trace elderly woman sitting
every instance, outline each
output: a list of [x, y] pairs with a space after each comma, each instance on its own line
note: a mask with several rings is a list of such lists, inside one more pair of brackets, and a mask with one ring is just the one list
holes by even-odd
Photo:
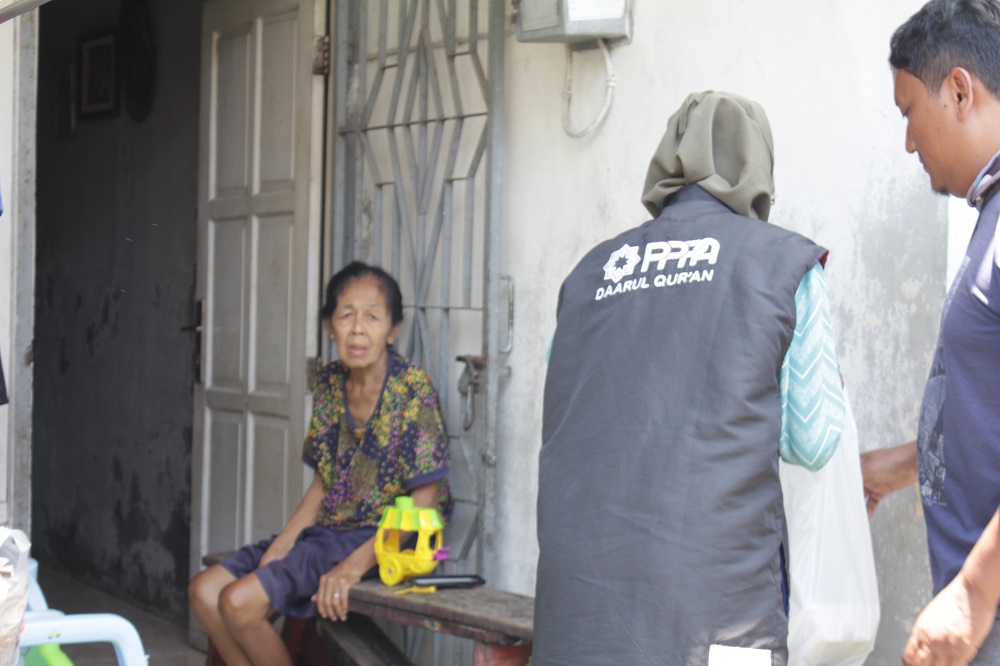
[[438, 397], [426, 373], [391, 349], [399, 333], [403, 315], [400, 288], [393, 278], [380, 269], [355, 261], [334, 275], [328, 285], [322, 315], [328, 333], [336, 345], [338, 359], [323, 370], [314, 389], [312, 416], [302, 460], [316, 472], [312, 483], [284, 529], [272, 538], [242, 548], [229, 558], [195, 576], [189, 584], [190, 605], [228, 666], [247, 664], [291, 665], [290, 657], [269, 619], [277, 612], [297, 617], [321, 616], [332, 619], [346, 620], [350, 587], [375, 570], [374, 539], [382, 510], [401, 495], [411, 495], [416, 506], [441, 508], [447, 516], [451, 503], [447, 480], [449, 453]]

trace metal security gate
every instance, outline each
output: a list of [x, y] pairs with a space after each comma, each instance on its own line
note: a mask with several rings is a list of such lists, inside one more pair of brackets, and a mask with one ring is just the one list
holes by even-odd
[[458, 503], [447, 533], [452, 559], [448, 570], [492, 574], [497, 396], [502, 354], [509, 351], [512, 286], [498, 275], [503, 95], [504, 1], [492, 0], [336, 0], [332, 18], [333, 58], [328, 149], [330, 166], [327, 275], [355, 257], [382, 266], [398, 279], [404, 294], [405, 322], [397, 348], [428, 371], [440, 395], [452, 446], [452, 485]]

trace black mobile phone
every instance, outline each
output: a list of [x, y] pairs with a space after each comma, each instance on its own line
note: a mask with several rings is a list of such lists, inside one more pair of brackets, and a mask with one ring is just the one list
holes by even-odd
[[418, 586], [435, 586], [440, 589], [449, 588], [458, 589], [465, 588], [469, 588], [486, 584], [485, 580], [481, 577], [477, 575], [439, 575], [437, 576], [427, 576], [411, 578], [410, 582]]

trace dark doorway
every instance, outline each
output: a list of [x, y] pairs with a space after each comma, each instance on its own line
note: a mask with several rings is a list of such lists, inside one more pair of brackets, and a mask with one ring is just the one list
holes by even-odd
[[[186, 585], [189, 573], [192, 425], [195, 337], [191, 331], [195, 277], [200, 28], [201, 0], [57, 0], [41, 8], [38, 82], [37, 193], [37, 262], [32, 490], [32, 551], [44, 566], [52, 566], [179, 623], [187, 622]], [[113, 35], [115, 58], [82, 58], [94, 36]], [[101, 98], [80, 100], [81, 79], [102, 80]]]

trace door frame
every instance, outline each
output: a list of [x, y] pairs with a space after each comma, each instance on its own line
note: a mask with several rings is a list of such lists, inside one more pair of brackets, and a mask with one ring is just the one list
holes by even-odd
[[33, 420], [33, 376], [32, 345], [34, 337], [36, 256], [36, 148], [39, 11], [35, 9], [1, 24], [0, 34], [9, 34], [12, 38], [0, 40], [4, 45], [0, 53], [1, 78], [8, 80], [12, 94], [5, 96], [0, 111], [0, 127], [6, 128], [0, 143], [0, 155], [10, 155], [0, 170], [5, 211], [0, 223], [0, 231], [5, 237], [2, 243], [9, 248], [8, 270], [0, 281], [0, 303], [4, 308], [0, 321], [8, 324], [1, 333], [2, 360], [10, 403], [0, 408], [0, 452], [6, 463], [0, 502], [0, 520], [31, 535], [31, 487]]

